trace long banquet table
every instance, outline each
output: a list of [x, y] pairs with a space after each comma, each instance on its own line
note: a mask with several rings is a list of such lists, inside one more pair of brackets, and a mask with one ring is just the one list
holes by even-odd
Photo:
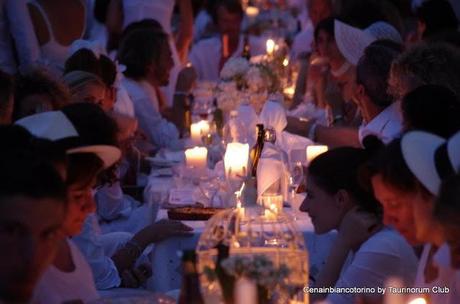
[[[184, 221], [184, 223], [195, 229], [190, 237], [173, 237], [155, 245], [150, 256], [154, 274], [147, 284], [147, 289], [158, 292], [165, 292], [181, 288], [181, 262], [178, 253], [183, 250], [196, 248], [199, 238], [205, 227], [206, 221]], [[317, 235], [314, 233], [313, 226], [310, 219], [307, 214], [303, 213], [295, 212], [294, 216], [298, 229], [302, 232], [309, 253], [310, 265], [310, 275], [315, 276], [323, 266], [336, 236], [335, 232], [328, 233], [323, 235]], [[165, 193], [159, 195], [162, 191], [166, 192], [174, 186], [174, 181], [170, 178], [150, 177], [144, 194], [146, 201], [152, 204], [156, 204], [151, 200], [160, 197], [164, 197]], [[159, 209], [157, 216], [157, 220], [167, 217], [167, 211], [163, 209]], [[294, 212], [288, 209], [286, 212]]]

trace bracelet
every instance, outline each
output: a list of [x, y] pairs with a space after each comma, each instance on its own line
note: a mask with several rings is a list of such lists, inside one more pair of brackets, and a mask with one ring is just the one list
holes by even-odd
[[339, 114], [340, 115], [336, 115], [333, 117], [332, 124], [333, 125], [334, 125], [338, 122], [343, 120], [344, 118], [343, 116]]
[[318, 125], [319, 124], [315, 122], [315, 123], [312, 124], [308, 132], [308, 138], [309, 138], [313, 141], [315, 141], [316, 135], [316, 130]]

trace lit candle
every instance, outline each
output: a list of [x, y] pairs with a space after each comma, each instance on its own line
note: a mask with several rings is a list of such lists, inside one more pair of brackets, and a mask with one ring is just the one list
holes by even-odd
[[319, 155], [327, 151], [328, 151], [328, 147], [324, 145], [311, 145], [307, 147], [306, 152], [307, 163], [310, 164], [313, 159], [317, 157]]
[[275, 211], [269, 209], [265, 209], [264, 212], [264, 217], [265, 219], [270, 221], [272, 220], [276, 220], [277, 218], [277, 213], [276, 215]]
[[245, 212], [245, 208], [243, 207], [242, 206], [241, 202], [237, 202], [237, 210], [240, 217], [244, 217]]
[[288, 58], [286, 58], [282, 61], [284, 62], [282, 63], [284, 67], [287, 67], [289, 65], [289, 61]]
[[202, 143], [202, 137], [208, 135], [210, 131], [210, 126], [208, 121], [203, 120], [199, 122], [191, 124], [191, 138], [193, 143], [199, 145]]
[[237, 304], [254, 304], [258, 303], [257, 298], [257, 289], [256, 285], [254, 281], [246, 278], [247, 277], [241, 277], [235, 282], [234, 293], [234, 303]]
[[185, 152], [186, 158], [186, 163], [187, 167], [192, 167], [198, 169], [202, 169], [206, 168], [207, 162], [207, 156], [208, 150], [204, 147], [195, 147], [191, 149], [187, 149]]
[[290, 99], [292, 99], [295, 93], [295, 86], [293, 85], [294, 86], [286, 87], [283, 91], [283, 92], [286, 96], [287, 97]]
[[247, 174], [247, 170], [249, 150], [249, 145], [247, 144], [237, 143], [228, 143], [226, 151], [224, 157], [224, 163], [226, 175], [229, 179], [242, 177]]
[[259, 9], [256, 7], [252, 6], [248, 6], [245, 11], [248, 18], [252, 20], [258, 16], [259, 14]]
[[262, 205], [266, 208], [276, 212], [274, 213], [280, 213], [278, 212], [282, 211], [283, 205], [283, 196], [280, 194], [263, 194], [261, 197]]
[[270, 39], [268, 39], [266, 43], [266, 51], [268, 56], [272, 56], [274, 52], [276, 43], [275, 45], [275, 43], [274, 40]]

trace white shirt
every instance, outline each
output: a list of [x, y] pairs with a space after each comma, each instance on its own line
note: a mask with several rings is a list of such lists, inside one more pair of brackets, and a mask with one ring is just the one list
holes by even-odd
[[[199, 80], [208, 81], [217, 81], [220, 79], [219, 72], [220, 74], [219, 65], [222, 53], [222, 44], [220, 36], [202, 40], [194, 45], [190, 53], [189, 58], [193, 65], [197, 73]], [[262, 38], [250, 36], [249, 42], [252, 56], [260, 55], [265, 53], [265, 40]], [[243, 46], [243, 37], [241, 37], [239, 45], [237, 49], [231, 57], [236, 57], [241, 55]]]
[[402, 118], [400, 110], [400, 106], [399, 102], [395, 102], [386, 108], [373, 119], [369, 123], [361, 125], [359, 129], [359, 139], [361, 143], [366, 136], [371, 135], [375, 135], [386, 144], [388, 143], [401, 134], [402, 130]]
[[122, 82], [133, 102], [135, 114], [139, 123], [139, 127], [147, 136], [151, 143], [158, 147], [165, 147], [175, 149], [180, 148], [179, 137], [179, 133], [175, 125], [169, 122], [162, 117], [159, 111], [159, 104], [155, 90], [147, 81], [135, 81], [125, 77]]
[[90, 266], [93, 273], [95, 284], [97, 289], [103, 289], [101, 290], [117, 287], [122, 283], [117, 269], [113, 261], [110, 257], [110, 253], [106, 252], [103, 242], [101, 238], [100, 229], [97, 221], [97, 217], [95, 214], [91, 214], [86, 218], [81, 234], [73, 238], [73, 240], [85, 257]]
[[[385, 286], [385, 281], [391, 277], [398, 277], [402, 279], [405, 284], [410, 284], [415, 278], [417, 266], [417, 259], [412, 248], [398, 232], [386, 227], [375, 234], [364, 243], [354, 255], [350, 254], [347, 260], [342, 267], [341, 274], [335, 286], [336, 288], [371, 287], [375, 288]], [[354, 303], [354, 294], [337, 293], [328, 295], [327, 300], [332, 304], [337, 304]], [[378, 297], [382, 295], [374, 295]]]
[[85, 303], [87, 302], [96, 300], [99, 296], [96, 290], [92, 273], [90, 267], [81, 252], [71, 240], [67, 239], [75, 269], [70, 272], [64, 272], [52, 265], [45, 272], [36, 286], [32, 303], [37, 304], [60, 304], [67, 301], [74, 301], [79, 300]]
[[297, 59], [300, 54], [305, 53], [310, 53], [312, 50], [311, 45], [313, 41], [314, 31], [313, 27], [311, 23], [307, 23], [309, 24], [300, 32], [294, 37], [294, 39], [291, 51], [291, 58], [296, 59]]

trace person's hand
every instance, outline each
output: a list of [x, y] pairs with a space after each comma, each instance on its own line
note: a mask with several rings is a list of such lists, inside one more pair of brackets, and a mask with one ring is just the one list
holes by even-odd
[[338, 238], [342, 243], [345, 246], [351, 250], [356, 251], [361, 245], [363, 243], [382, 227], [382, 223], [375, 215], [367, 212], [361, 211], [356, 207], [348, 211], [342, 220], [339, 229]]
[[152, 243], [159, 242], [174, 236], [188, 236], [192, 235], [193, 228], [186, 225], [179, 221], [163, 219], [150, 225], [146, 227], [147, 230], [150, 235]]
[[132, 269], [127, 269], [122, 272], [120, 276], [121, 278], [121, 285], [122, 287], [131, 288], [137, 288], [141, 286], [146, 280], [152, 276], [152, 268], [151, 264], [147, 263], [144, 263], [139, 265], [139, 266]]
[[186, 67], [184, 68], [179, 72], [177, 81], [176, 86], [176, 92], [185, 92], [187, 93], [191, 91], [196, 81], [197, 77], [197, 75], [195, 70], [192, 66], [190, 67]]

